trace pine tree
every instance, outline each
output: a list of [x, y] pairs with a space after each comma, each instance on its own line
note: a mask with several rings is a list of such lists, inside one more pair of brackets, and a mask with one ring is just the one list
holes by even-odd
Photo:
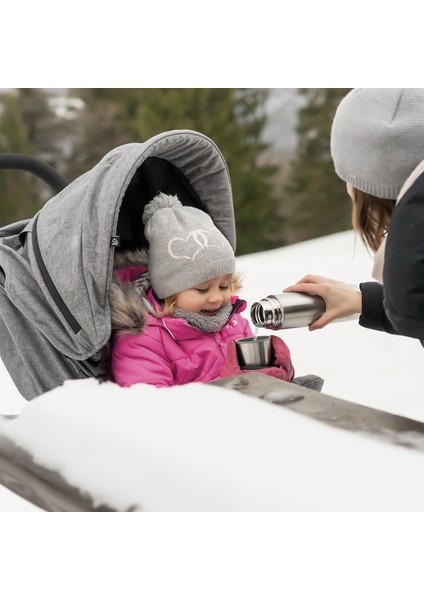
[[[67, 163], [71, 133], [74, 126], [74, 122], [59, 116], [52, 103], [56, 98], [52, 90], [47, 90], [40, 88], [18, 88], [17, 103], [21, 117], [25, 125], [29, 142], [32, 148], [32, 156], [47, 163], [64, 177], [67, 170]], [[44, 201], [51, 197], [54, 192], [40, 178], [35, 178], [31, 189], [32, 197], [36, 203], [41, 197]]]
[[297, 130], [299, 138], [298, 152], [291, 166], [291, 175], [284, 191], [284, 202], [286, 218], [285, 227], [285, 238], [290, 243], [318, 237], [348, 229], [350, 225], [351, 213], [345, 184], [335, 173], [330, 151], [330, 140], [331, 124], [338, 104], [350, 89], [342, 88], [311, 88], [299, 90], [305, 99], [305, 105], [300, 110]]
[[82, 167], [90, 168], [116, 145], [132, 142], [142, 142], [159, 133], [174, 129], [189, 129], [198, 131], [209, 137], [218, 145], [228, 165], [232, 183], [237, 233], [237, 253], [242, 254], [274, 247], [280, 243], [281, 222], [278, 217], [272, 189], [272, 178], [276, 168], [259, 163], [261, 154], [266, 148], [260, 137], [266, 122], [264, 104], [267, 97], [267, 89], [208, 89], [178, 88], [150, 89], [102, 89], [80, 90], [86, 106], [83, 122], [84, 137], [76, 148], [74, 162], [82, 173]]
[[[36, 177], [20, 170], [0, 169], [0, 226], [31, 217], [39, 210], [42, 204], [33, 200], [32, 193], [32, 187]], [[31, 155], [33, 149], [29, 141], [28, 129], [23, 121], [16, 96], [12, 94], [7, 94], [0, 99], [0, 152], [26, 154]]]

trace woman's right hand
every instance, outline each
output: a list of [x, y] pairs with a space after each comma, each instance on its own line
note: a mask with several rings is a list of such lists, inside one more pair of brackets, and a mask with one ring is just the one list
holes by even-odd
[[354, 287], [339, 281], [320, 276], [308, 274], [295, 284], [288, 287], [283, 290], [285, 292], [298, 292], [321, 296], [324, 300], [326, 304], [326, 310], [323, 315], [309, 326], [309, 330], [312, 331], [320, 329], [337, 319], [347, 317], [362, 312], [362, 293]]

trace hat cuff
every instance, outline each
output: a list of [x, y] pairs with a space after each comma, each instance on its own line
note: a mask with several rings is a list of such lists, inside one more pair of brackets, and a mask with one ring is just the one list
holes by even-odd
[[335, 170], [338, 176], [343, 180], [352, 184], [356, 188], [361, 191], [383, 199], [396, 199], [400, 193], [401, 186], [386, 186], [379, 184], [372, 183], [361, 177], [355, 176], [351, 174], [341, 167], [335, 164]]
[[156, 282], [152, 276], [151, 280], [152, 285], [158, 298], [163, 299], [191, 288], [204, 282], [222, 276], [229, 274], [233, 274], [235, 270], [235, 259], [232, 257], [217, 261], [212, 259], [210, 263], [199, 268], [191, 270], [185, 274], [181, 274], [173, 281], [171, 276], [166, 280]]

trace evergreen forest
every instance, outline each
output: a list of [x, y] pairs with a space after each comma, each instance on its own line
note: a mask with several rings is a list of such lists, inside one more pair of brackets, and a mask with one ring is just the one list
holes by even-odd
[[[63, 89], [26, 88], [0, 91], [0, 152], [30, 155], [48, 163], [69, 182], [91, 168], [114, 147], [127, 143], [142, 142], [161, 132], [174, 129], [193, 129], [210, 137], [220, 149], [228, 165], [232, 184], [237, 233], [237, 255], [265, 250], [344, 230], [350, 227], [350, 209], [344, 185], [334, 173], [330, 153], [331, 122], [338, 104], [349, 89], [317, 88], [294, 90], [302, 100], [297, 119], [297, 148], [289, 156], [283, 155], [264, 139], [263, 133], [269, 119], [267, 107], [270, 90], [261, 88], [179, 88], [147, 89], [129, 88]], [[53, 194], [47, 186], [33, 175], [21, 171], [0, 169], [0, 227], [16, 221], [32, 217]]]

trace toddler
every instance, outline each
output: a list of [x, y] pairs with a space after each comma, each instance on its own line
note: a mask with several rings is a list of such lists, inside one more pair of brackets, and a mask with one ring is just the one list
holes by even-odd
[[[114, 281], [111, 290], [112, 327], [114, 332], [111, 360], [111, 370], [114, 381], [123, 386], [141, 382], [163, 387], [197, 381], [206, 382], [241, 371], [234, 367], [234, 347], [231, 346], [231, 361], [226, 361], [227, 351], [234, 340], [251, 336], [252, 332], [249, 323], [241, 314], [247, 303], [236, 296], [241, 283], [235, 273], [235, 257], [231, 245], [206, 213], [196, 208], [183, 206], [177, 197], [160, 193], [146, 206], [143, 216], [146, 237], [149, 243], [148, 253], [142, 252], [124, 253], [116, 256]], [[272, 336], [276, 365], [262, 371], [289, 381], [294, 377], [289, 350], [280, 338]]]

